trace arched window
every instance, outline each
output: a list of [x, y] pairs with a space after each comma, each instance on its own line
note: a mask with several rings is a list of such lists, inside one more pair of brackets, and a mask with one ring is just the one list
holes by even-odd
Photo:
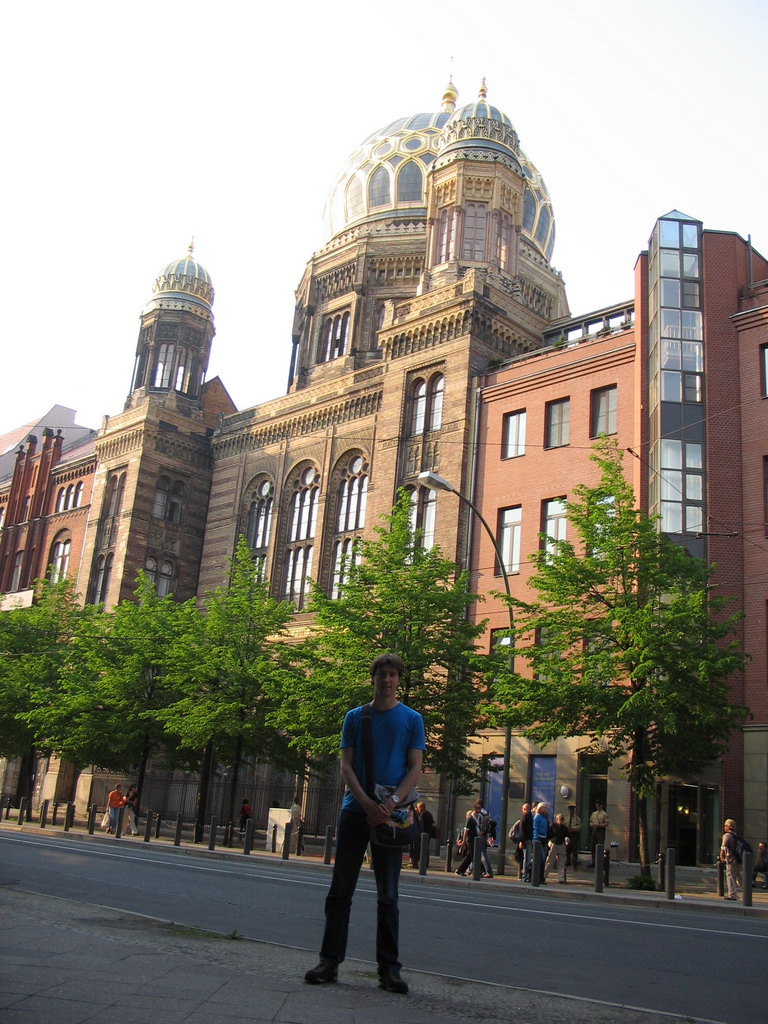
[[157, 576], [156, 591], [158, 597], [166, 597], [171, 593], [172, 589], [173, 567], [172, 563], [165, 559], [160, 565], [159, 575]]
[[110, 518], [116, 516], [121, 511], [123, 493], [125, 481], [125, 473], [119, 474], [115, 472], [110, 478], [108, 486], [107, 509], [107, 514]]
[[54, 542], [52, 546], [49, 560], [50, 566], [50, 577], [51, 582], [55, 583], [65, 578], [68, 572], [71, 546], [71, 540], [68, 535], [60, 535]]
[[368, 200], [369, 208], [379, 207], [389, 205], [391, 201], [390, 182], [390, 177], [388, 172], [385, 168], [380, 166], [374, 172], [369, 180], [368, 189]]
[[462, 258], [479, 261], [485, 259], [485, 253], [487, 222], [487, 204], [469, 202], [466, 206], [464, 217], [464, 230], [463, 235]]
[[92, 586], [92, 590], [90, 603], [95, 604], [101, 604], [105, 602], [107, 597], [113, 562], [113, 555], [111, 552], [106, 555], [100, 555], [96, 562]]
[[80, 507], [82, 500], [84, 488], [84, 485], [82, 481], [79, 481], [75, 488], [73, 499], [73, 507]]
[[6, 506], [0, 506], [0, 530], [3, 526], [6, 513]]
[[324, 322], [321, 341], [321, 348], [318, 362], [327, 362], [346, 354], [349, 330], [350, 315], [348, 311], [327, 318]]
[[306, 466], [295, 478], [290, 499], [290, 514], [288, 538], [288, 547], [285, 553], [285, 569], [284, 598], [293, 602], [299, 611], [303, 608], [308, 592], [307, 578], [311, 575], [313, 552], [313, 540], [316, 530], [320, 477], [314, 466]]
[[314, 537], [317, 517], [317, 502], [319, 491], [319, 477], [314, 468], [310, 467], [302, 472], [294, 487], [290, 533], [291, 542], [309, 539]]
[[65, 509], [69, 509], [73, 506], [74, 492], [74, 484], [67, 485], [65, 503]]
[[427, 387], [426, 382], [422, 379], [417, 379], [412, 386], [411, 423], [411, 437], [422, 433], [424, 429], [427, 399]]
[[445, 380], [442, 374], [437, 374], [431, 379], [429, 387], [429, 424], [428, 429], [431, 431], [440, 429], [442, 422], [443, 405]]
[[154, 385], [156, 387], [170, 387], [175, 351], [175, 345], [171, 344], [162, 344], [159, 349]]
[[23, 564], [24, 550], [18, 550], [14, 558], [12, 579], [10, 589], [12, 591], [16, 591], [20, 588]]
[[359, 454], [351, 459], [343, 472], [338, 495], [338, 505], [337, 532], [341, 533], [362, 530], [365, 524], [368, 480], [368, 466]]
[[417, 202], [423, 199], [423, 175], [421, 169], [413, 160], [408, 160], [401, 168], [397, 177], [397, 202]]
[[57, 494], [55, 509], [56, 512], [61, 512], [65, 510], [66, 506], [65, 502], [66, 500], [66, 488], [61, 487]]
[[273, 495], [274, 489], [271, 481], [265, 479], [260, 482], [252, 493], [248, 513], [247, 536], [248, 543], [254, 555], [266, 552], [270, 541], [273, 507]]
[[363, 193], [361, 183], [357, 177], [353, 177], [349, 182], [347, 186], [345, 200], [345, 213], [348, 220], [353, 219], [365, 213], [364, 208]]
[[145, 564], [144, 568], [145, 574], [149, 582], [155, 587], [157, 580], [157, 562], [156, 558], [150, 556], [145, 559]]
[[437, 265], [446, 262], [454, 258], [453, 231], [453, 207], [445, 207], [440, 212], [438, 225]]
[[524, 196], [523, 217], [523, 229], [530, 233], [534, 225], [536, 214], [536, 201], [532, 192], [527, 188]]
[[168, 507], [171, 488], [171, 484], [170, 479], [166, 476], [160, 476], [157, 481], [153, 505], [152, 514], [159, 518], [165, 519]]

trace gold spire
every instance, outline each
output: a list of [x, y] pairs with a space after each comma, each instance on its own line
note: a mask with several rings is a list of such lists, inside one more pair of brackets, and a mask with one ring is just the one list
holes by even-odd
[[478, 99], [485, 100], [487, 96], [487, 89], [485, 76], [483, 76], [480, 87]]
[[188, 258], [193, 260], [194, 248], [194, 237], [193, 235], [188, 246]]
[[442, 111], [446, 113], [453, 113], [455, 109], [455, 105], [458, 95], [458, 91], [452, 82], [452, 73], [449, 77], [449, 81], [443, 92], [442, 103]]

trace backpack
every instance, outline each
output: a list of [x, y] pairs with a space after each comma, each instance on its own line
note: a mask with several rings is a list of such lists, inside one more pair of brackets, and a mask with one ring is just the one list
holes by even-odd
[[496, 820], [489, 816], [486, 823], [486, 834], [491, 837], [495, 841], [497, 833], [497, 824]]
[[735, 858], [738, 863], [742, 863], [743, 859], [745, 853], [753, 853], [752, 848], [748, 841], [737, 835], [735, 835], [735, 843], [733, 852]]
[[522, 824], [520, 818], [513, 824], [508, 837], [517, 843], [523, 843], [523, 839]]

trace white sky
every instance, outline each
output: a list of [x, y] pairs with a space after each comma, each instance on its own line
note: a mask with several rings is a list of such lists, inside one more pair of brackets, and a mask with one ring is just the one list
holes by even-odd
[[453, 0], [329, 0], [290, 5], [259, 0], [88, 2], [83, 0], [27, 0], [3, 4], [0, 45], [2, 215], [0, 221], [3, 369], [0, 387], [0, 433], [40, 416], [55, 402], [77, 409], [79, 423], [98, 427], [102, 414], [121, 411], [130, 381], [140, 316], [160, 267], [184, 254], [193, 235], [196, 256], [214, 279], [216, 332], [208, 376], [219, 375], [240, 409], [285, 393], [295, 292], [306, 261], [322, 242], [324, 199], [349, 154], [366, 136], [398, 117], [437, 109], [450, 72], [462, 103], [474, 99], [482, 76], [487, 76], [488, 98], [511, 116], [525, 152], [541, 172], [552, 196], [558, 232], [552, 263], [564, 274], [572, 314], [583, 313], [633, 296], [633, 267], [657, 217], [676, 207], [714, 229], [736, 231], [768, 255], [766, 120], [768, 116], [768, 4], [763, 0], [566, 0], [457, 2]]

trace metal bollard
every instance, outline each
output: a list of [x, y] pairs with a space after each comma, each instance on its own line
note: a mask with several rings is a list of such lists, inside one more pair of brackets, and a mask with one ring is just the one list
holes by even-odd
[[225, 827], [224, 834], [224, 845], [228, 848], [232, 848], [234, 841], [234, 827], [231, 820]]
[[717, 896], [722, 897], [724, 896], [725, 888], [725, 865], [719, 858], [716, 865], [717, 869], [717, 885], [716, 892]]
[[666, 852], [666, 868], [665, 893], [665, 899], [674, 900], [675, 890], [676, 849], [672, 848], [668, 848]]
[[155, 816], [155, 838], [160, 839], [162, 820], [159, 811]]
[[51, 825], [55, 827], [58, 823], [57, 820], [58, 812], [60, 804], [55, 800], [52, 806]]
[[657, 858], [657, 887], [659, 891], [665, 891], [665, 883], [666, 861], [665, 855], [662, 851]]
[[323, 862], [327, 865], [331, 863], [333, 846], [333, 826], [327, 826], [326, 831]]
[[271, 852], [276, 854], [277, 844], [277, 824], [275, 823], [272, 829]]
[[41, 828], [45, 828], [47, 823], [47, 818], [49, 806], [49, 800], [45, 799], [42, 803], [40, 809], [39, 819], [39, 823]]
[[281, 859], [285, 860], [289, 859], [292, 828], [292, 822], [289, 818], [284, 827], [284, 836], [281, 854]]
[[71, 828], [74, 822], [75, 806], [73, 802], [68, 802], [65, 804], [64, 825], [64, 831], [68, 832]]
[[218, 824], [216, 816], [212, 816], [210, 822], [210, 834], [209, 838], [208, 849], [212, 851], [215, 849], [216, 835]]
[[143, 843], [149, 843], [151, 839], [153, 814], [151, 808], [147, 808], [146, 818], [143, 839]]
[[122, 833], [125, 811], [125, 807], [121, 806], [118, 810], [117, 821], [115, 832], [115, 839], [119, 839], [122, 837]]
[[428, 869], [430, 857], [430, 837], [428, 833], [421, 833], [419, 864], [419, 875], [426, 875]]
[[603, 892], [603, 861], [605, 850], [604, 844], [597, 844], [595, 848], [595, 871], [594, 892]]
[[183, 820], [181, 812], [178, 812], [176, 818], [173, 845], [177, 847], [181, 846], [181, 841], [183, 824]]
[[94, 835], [96, 812], [97, 814], [97, 805], [93, 804], [88, 809], [88, 835]]
[[446, 844], [445, 861], [445, 871], [450, 874], [452, 869], [452, 863], [454, 848], [454, 844], [450, 842]]
[[753, 906], [752, 879], [754, 857], [753, 853], [749, 851], [745, 851], [743, 855], [742, 868], [742, 882], [743, 904], [746, 908]]
[[603, 881], [605, 886], [609, 886], [610, 882], [610, 848], [606, 848], [603, 857]]
[[27, 797], [22, 797], [20, 801], [19, 810], [18, 824], [21, 825], [23, 824], [26, 810], [27, 801]]
[[248, 855], [250, 854], [253, 846], [254, 824], [253, 819], [248, 819], [246, 826], [243, 848], [243, 854]]

